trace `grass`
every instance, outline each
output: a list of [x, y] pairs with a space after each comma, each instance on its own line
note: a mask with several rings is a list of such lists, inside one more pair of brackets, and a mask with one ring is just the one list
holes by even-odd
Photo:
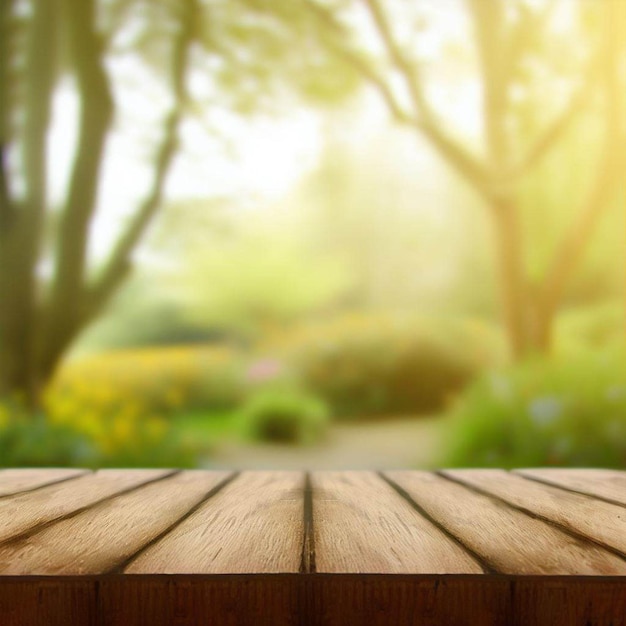
[[195, 411], [181, 414], [172, 418], [180, 441], [189, 443], [198, 447], [203, 450], [209, 451], [220, 442], [229, 439], [238, 438], [238, 414], [233, 411], [226, 411], [209, 413], [205, 411]]

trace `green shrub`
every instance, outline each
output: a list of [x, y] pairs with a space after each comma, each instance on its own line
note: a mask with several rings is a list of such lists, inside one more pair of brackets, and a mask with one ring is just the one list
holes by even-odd
[[43, 417], [39, 416], [28, 419], [21, 416], [15, 418], [0, 428], [0, 466], [7, 467], [74, 467], [89, 466], [97, 450], [91, 441], [84, 435], [66, 426], [51, 424]]
[[54, 416], [73, 413], [80, 420], [87, 414], [105, 416], [119, 411], [121, 407], [134, 405], [141, 414], [165, 416], [185, 411], [230, 409], [239, 404], [244, 394], [243, 359], [234, 349], [223, 346], [179, 346], [173, 347], [104, 352], [66, 363], [46, 392], [45, 403], [47, 411]]
[[258, 392], [250, 398], [241, 410], [241, 421], [244, 434], [255, 440], [288, 443], [310, 444], [316, 442], [324, 436], [328, 423], [329, 414], [327, 406], [320, 400], [314, 396], [293, 390], [281, 390], [271, 389]]
[[555, 330], [555, 346], [558, 354], [570, 354], [586, 350], [595, 349], [601, 346], [615, 345], [615, 342], [623, 341], [624, 325], [624, 312], [622, 302], [609, 302], [601, 305], [593, 305], [569, 310], [559, 315]]
[[448, 449], [441, 463], [446, 466], [489, 466], [508, 467], [531, 466], [583, 466], [626, 467], [626, 358], [623, 354], [591, 353], [566, 360], [534, 360], [506, 370], [485, 375], [466, 391], [450, 420], [448, 427]]
[[493, 338], [487, 329], [478, 325], [445, 323], [386, 316], [357, 316], [351, 315], [316, 325], [297, 335], [288, 348], [289, 359], [300, 374], [302, 384], [327, 402], [336, 417], [376, 416], [406, 413], [426, 413], [440, 410], [493, 356]]
[[197, 446], [193, 446], [179, 440], [172, 426], [164, 420], [135, 420], [122, 415], [120, 419], [77, 422], [73, 421], [59, 421], [41, 412], [33, 414], [17, 403], [6, 401], [0, 404], [0, 467], [88, 467], [92, 468], [111, 467], [193, 467], [197, 465], [197, 458], [202, 451]]

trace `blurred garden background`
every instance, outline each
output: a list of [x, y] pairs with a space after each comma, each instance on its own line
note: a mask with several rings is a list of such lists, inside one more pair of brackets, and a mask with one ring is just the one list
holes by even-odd
[[0, 466], [356, 468], [466, 466], [626, 466], [626, 2], [620, 0], [8, 0], [0, 8]]

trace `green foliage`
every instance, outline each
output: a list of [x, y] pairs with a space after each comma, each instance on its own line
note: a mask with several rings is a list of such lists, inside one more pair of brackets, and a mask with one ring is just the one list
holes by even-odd
[[173, 296], [171, 290], [159, 289], [158, 282], [146, 275], [140, 273], [126, 283], [116, 296], [105, 314], [86, 331], [73, 351], [74, 355], [87, 354], [95, 351], [152, 346], [167, 346], [197, 343], [225, 339], [225, 335], [220, 329], [195, 321], [190, 321]]
[[181, 441], [167, 428], [154, 432], [152, 421], [139, 425], [128, 422], [121, 429], [117, 423], [107, 432], [100, 428], [97, 433], [87, 424], [56, 420], [43, 412], [33, 414], [14, 402], [0, 404], [0, 467], [89, 467], [93, 468], [112, 467], [194, 467], [197, 463], [198, 447]]
[[[286, 85], [294, 93], [308, 101], [318, 104], [336, 103], [352, 93], [359, 81], [356, 73], [348, 64], [337, 59], [321, 44], [320, 22], [298, 2], [275, 2], [271, 0], [220, 0], [207, 3], [197, 1], [195, 21], [198, 49], [197, 60], [207, 83], [219, 92], [221, 104], [238, 113], [249, 114], [259, 110], [276, 111], [276, 95], [284, 95]], [[153, 0], [147, 3], [140, 0], [111, 0], [102, 3], [103, 22], [113, 52], [133, 53], [157, 73], [166, 73], [170, 52], [167, 36], [181, 11], [181, 0]]]
[[244, 434], [255, 440], [285, 443], [310, 444], [318, 441], [323, 437], [328, 424], [329, 414], [328, 407], [317, 397], [295, 390], [266, 389], [258, 392], [250, 398], [241, 411], [241, 426]]
[[565, 312], [560, 315], [555, 330], [555, 346], [558, 354], [572, 354], [587, 349], [596, 349], [601, 346], [619, 345], [624, 339], [625, 333], [624, 306], [622, 302], [606, 302], [600, 305], [576, 308]]
[[209, 323], [228, 330], [253, 335], [263, 330], [266, 325], [289, 322], [301, 316], [326, 307], [339, 298], [349, 285], [349, 277], [337, 257], [318, 255], [312, 258], [300, 231], [289, 228], [276, 228], [276, 222], [259, 221], [249, 218], [234, 237], [215, 241], [211, 247], [195, 254], [190, 258], [189, 271], [179, 279], [179, 286], [183, 291], [189, 317], [191, 321]]
[[622, 353], [593, 352], [564, 360], [533, 360], [507, 370], [490, 372], [477, 381], [463, 396], [448, 425], [448, 449], [442, 461], [444, 466], [480, 466], [507, 467], [534, 466], [594, 466], [622, 468], [626, 466], [626, 356]]
[[311, 326], [308, 330], [292, 338], [292, 345], [286, 348], [296, 370], [300, 372], [302, 383], [329, 403], [335, 416], [344, 417], [422, 413], [440, 410], [475, 374], [484, 363], [492, 359], [495, 351], [493, 337], [488, 329], [477, 323], [457, 324], [388, 316], [365, 316], [351, 315]]
[[60, 467], [89, 466], [97, 453], [97, 449], [85, 435], [66, 425], [51, 424], [42, 416], [29, 417], [24, 414], [15, 414], [12, 410], [12, 416], [4, 425], [0, 426], [0, 466], [7, 467], [49, 467], [53, 466]]

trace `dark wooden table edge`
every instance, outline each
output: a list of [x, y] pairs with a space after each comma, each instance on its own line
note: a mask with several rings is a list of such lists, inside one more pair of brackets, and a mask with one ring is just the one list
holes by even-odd
[[211, 626], [257, 624], [270, 626], [293, 625], [312, 626], [377, 625], [508, 626], [626, 626], [626, 576], [537, 576], [462, 574], [324, 574], [110, 574], [75, 576], [0, 576], [0, 625], [5, 626], [83, 626]]

